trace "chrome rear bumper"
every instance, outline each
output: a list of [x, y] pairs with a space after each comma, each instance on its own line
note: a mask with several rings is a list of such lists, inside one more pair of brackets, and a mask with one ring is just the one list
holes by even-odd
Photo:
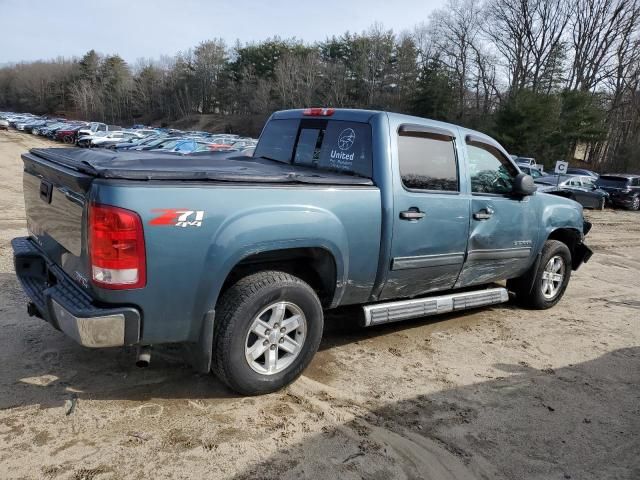
[[78, 286], [56, 265], [49, 261], [33, 242], [26, 238], [14, 238], [12, 242], [16, 274], [31, 302], [28, 308], [29, 313], [43, 319], [83, 346], [94, 348], [111, 347], [136, 344], [140, 341], [141, 315], [137, 308], [125, 306], [96, 306], [89, 295]]

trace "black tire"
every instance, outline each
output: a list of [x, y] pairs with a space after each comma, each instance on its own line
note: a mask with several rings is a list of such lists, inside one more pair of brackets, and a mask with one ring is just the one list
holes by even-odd
[[640, 210], [640, 195], [636, 195], [633, 199], [630, 208], [630, 210], [636, 211]]
[[[522, 276], [516, 279], [509, 280], [507, 287], [516, 294], [516, 300], [518, 304], [529, 308], [542, 310], [550, 308], [557, 304], [563, 296], [570, 280], [572, 268], [571, 253], [566, 244], [556, 240], [547, 240], [544, 245], [539, 263], [535, 265]], [[543, 293], [543, 286], [544, 282], [543, 275], [548, 264], [555, 257], [562, 259], [563, 265], [563, 278], [557, 290], [553, 295], [549, 296], [551, 292]]]
[[[322, 306], [315, 292], [307, 283], [296, 277], [287, 273], [276, 271], [263, 271], [242, 278], [226, 291], [218, 303], [216, 313], [213, 345], [212, 370], [229, 388], [243, 395], [257, 395], [276, 391], [293, 382], [309, 364], [319, 347], [323, 329], [323, 313]], [[256, 317], [261, 311], [277, 302], [289, 302], [301, 310], [306, 320], [306, 333], [300, 351], [290, 365], [283, 370], [273, 374], [262, 374], [254, 370], [245, 356], [250, 329]]]

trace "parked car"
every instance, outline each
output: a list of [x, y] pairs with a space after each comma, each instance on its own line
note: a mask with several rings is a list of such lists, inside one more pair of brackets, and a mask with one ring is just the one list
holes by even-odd
[[0, 130], [8, 130], [9, 126], [9, 121], [3, 118], [1, 119], [0, 120]]
[[132, 141], [127, 141], [119, 142], [111, 147], [117, 150], [126, 150], [133, 149], [137, 147], [142, 147], [149, 144], [153, 142], [161, 141], [166, 136], [162, 135], [157, 135], [153, 134], [139, 139], [132, 139]]
[[588, 208], [601, 210], [605, 208], [609, 198], [609, 194], [605, 191], [600, 189], [595, 186], [593, 178], [587, 175], [579, 176], [573, 176], [565, 175], [561, 176], [553, 175], [549, 175], [536, 178], [535, 181], [538, 186], [538, 190], [544, 193], [549, 193], [571, 199], [581, 204], [583, 207]]
[[[90, 347], [139, 346], [139, 361], [145, 364], [153, 344], [182, 342], [193, 352], [193, 365], [203, 373], [212, 369], [231, 388], [243, 394], [261, 394], [282, 388], [300, 375], [318, 349], [323, 329], [323, 311], [343, 305], [361, 305], [365, 326], [506, 302], [510, 289], [519, 303], [538, 309], [550, 308], [563, 297], [572, 272], [592, 255], [582, 241], [590, 228], [580, 205], [568, 199], [536, 193], [532, 177], [520, 172], [501, 145], [486, 135], [454, 125], [392, 113], [318, 108], [277, 112], [266, 123], [253, 157], [224, 158], [224, 154], [181, 156], [160, 152], [126, 153], [126, 161], [113, 162], [113, 153], [75, 149], [39, 149], [23, 154], [25, 206], [30, 236], [12, 240], [16, 272], [30, 301], [29, 313], [43, 318], [81, 344]], [[506, 279], [506, 287], [491, 284]]]
[[567, 174], [570, 175], [587, 176], [592, 177], [595, 181], [595, 179], [599, 178], [599, 174], [590, 170], [586, 169], [578, 168], [573, 168], [571, 167], [567, 169]]
[[117, 136], [110, 138], [107, 137], [99, 140], [99, 146], [103, 148], [107, 148], [114, 149], [117, 144], [125, 141], [129, 141], [138, 140], [144, 138], [144, 134], [139, 134], [134, 131], [125, 131], [121, 137]]
[[94, 137], [90, 142], [90, 147], [108, 147], [109, 145], [113, 145], [126, 139], [133, 138], [134, 134], [122, 131], [111, 131], [106, 133], [106, 135], [98, 137]]
[[84, 136], [92, 135], [98, 132], [105, 132], [110, 131], [108, 127], [105, 123], [97, 122], [90, 122], [88, 125], [80, 129], [77, 134], [77, 139]]
[[55, 132], [55, 139], [63, 142], [67, 144], [75, 144], [77, 137], [78, 132], [84, 125], [79, 125], [68, 125], [63, 127], [59, 129]]
[[603, 174], [597, 179], [595, 184], [599, 188], [607, 192], [610, 196], [610, 200], [613, 205], [633, 210], [640, 210], [640, 175], [624, 174]]
[[90, 148], [92, 140], [98, 138], [105, 137], [109, 132], [105, 130], [101, 131], [97, 131], [89, 134], [84, 134], [76, 140], [76, 145], [81, 148]]
[[522, 164], [518, 164], [519, 169], [524, 173], [525, 173], [531, 176], [534, 180], [543, 176], [545, 175], [537, 168], [527, 165]]

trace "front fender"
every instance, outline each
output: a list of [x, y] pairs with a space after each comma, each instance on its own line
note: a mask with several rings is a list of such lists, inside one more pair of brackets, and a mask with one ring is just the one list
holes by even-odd
[[541, 201], [541, 220], [542, 236], [543, 240], [540, 245], [540, 250], [544, 242], [555, 231], [559, 229], [568, 229], [575, 230], [579, 235], [581, 241], [584, 237], [584, 223], [583, 208], [579, 203], [572, 200], [557, 196], [546, 194], [539, 194]]
[[330, 252], [335, 260], [337, 283], [333, 304], [337, 303], [342, 295], [347, 281], [349, 254], [347, 233], [341, 221], [330, 211], [312, 206], [284, 206], [276, 208], [271, 206], [252, 208], [240, 211], [227, 218], [212, 235], [209, 248], [206, 254], [199, 284], [199, 291], [195, 298], [200, 300], [193, 310], [203, 314], [214, 309], [221, 289], [227, 277], [234, 267], [245, 258], [261, 252], [295, 248], [323, 248]]

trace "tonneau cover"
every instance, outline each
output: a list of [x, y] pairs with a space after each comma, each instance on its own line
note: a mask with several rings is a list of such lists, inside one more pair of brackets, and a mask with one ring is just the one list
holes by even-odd
[[96, 177], [103, 178], [137, 180], [206, 180], [232, 182], [271, 183], [297, 183], [353, 185], [374, 185], [371, 179], [357, 176], [287, 164], [265, 159], [240, 156], [231, 156], [226, 152], [216, 152], [191, 155], [182, 155], [162, 152], [97, 150], [90, 150], [74, 148], [36, 148], [29, 151], [33, 155]]

